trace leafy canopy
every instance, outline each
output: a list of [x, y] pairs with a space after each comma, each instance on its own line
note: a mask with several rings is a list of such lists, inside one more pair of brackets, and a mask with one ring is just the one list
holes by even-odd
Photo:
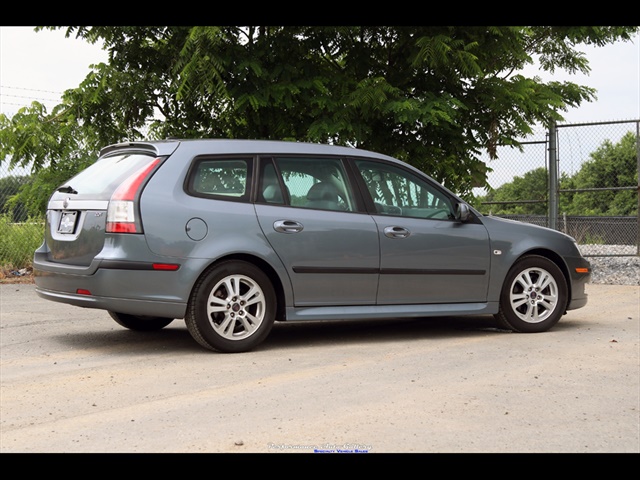
[[108, 63], [95, 64], [79, 86], [64, 93], [62, 104], [48, 114], [37, 101], [11, 118], [0, 115], [0, 161], [10, 158], [12, 165], [32, 166], [34, 173], [46, 168], [55, 174], [63, 164], [65, 172], [82, 167], [104, 145], [126, 140], [174, 137], [216, 137], [274, 139], [334, 143], [373, 150], [395, 156], [424, 171], [462, 195], [470, 196], [473, 187], [485, 187], [489, 167], [479, 158], [485, 150], [495, 159], [498, 144], [519, 147], [518, 139], [528, 136], [534, 125], [563, 120], [561, 112], [596, 98], [594, 89], [569, 82], [546, 82], [517, 73], [536, 61], [543, 70], [589, 73], [588, 63], [579, 45], [603, 45], [633, 39], [638, 27], [467, 26], [463, 27], [323, 26], [74, 26], [45, 28], [65, 30], [66, 35], [101, 43], [108, 54]]

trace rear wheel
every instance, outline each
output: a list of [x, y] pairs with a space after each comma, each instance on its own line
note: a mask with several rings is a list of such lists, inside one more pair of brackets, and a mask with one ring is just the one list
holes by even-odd
[[544, 332], [554, 326], [564, 314], [568, 300], [568, 287], [564, 276], [558, 266], [547, 258], [535, 255], [529, 255], [516, 262], [509, 272], [505, 280], [501, 294], [499, 312], [495, 316], [500, 326], [517, 332], [528, 333]]
[[147, 316], [141, 316], [108, 311], [109, 315], [120, 325], [126, 328], [137, 331], [154, 331], [162, 329], [171, 323], [175, 319], [161, 317]]
[[194, 288], [188, 307], [185, 322], [192, 337], [201, 345], [208, 349], [228, 353], [244, 352], [252, 349], [262, 342], [270, 332], [274, 322], [276, 307], [275, 293], [272, 284], [264, 272], [252, 264], [241, 261], [227, 261], [213, 268], [201, 277]]

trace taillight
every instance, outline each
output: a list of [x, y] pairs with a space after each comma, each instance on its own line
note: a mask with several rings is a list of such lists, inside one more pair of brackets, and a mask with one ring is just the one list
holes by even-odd
[[138, 199], [140, 189], [144, 182], [161, 159], [157, 158], [152, 162], [138, 170], [119, 185], [112, 195], [109, 204], [107, 211], [106, 233], [143, 233], [142, 226], [139, 218], [136, 204]]

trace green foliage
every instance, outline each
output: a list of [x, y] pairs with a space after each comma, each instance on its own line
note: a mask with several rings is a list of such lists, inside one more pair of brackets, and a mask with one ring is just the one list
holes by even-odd
[[[628, 187], [638, 185], [637, 156], [637, 144], [638, 140], [634, 132], [627, 132], [616, 145], [607, 139], [596, 151], [590, 154], [590, 159], [585, 162], [565, 188], [561, 183], [561, 188], [584, 189]], [[638, 206], [638, 192], [633, 190], [606, 190], [600, 191], [577, 192], [572, 195], [571, 204], [567, 209], [567, 214], [578, 215], [616, 215], [627, 216], [636, 214]]]
[[[590, 189], [582, 192], [565, 192], [560, 195], [559, 211], [571, 215], [596, 216], [631, 216], [637, 214], [638, 202], [638, 193], [634, 190], [606, 190], [613, 188], [638, 186], [637, 155], [638, 138], [635, 133], [630, 131], [615, 144], [608, 140], [589, 155], [589, 159], [583, 163], [579, 171], [572, 176], [562, 175], [559, 182], [560, 190], [575, 190]], [[513, 181], [503, 185], [476, 199], [474, 203], [482, 211], [498, 215], [509, 214], [547, 214], [548, 203], [522, 204], [512, 203], [494, 204], [490, 202], [512, 202], [536, 200], [546, 200], [548, 189], [548, 175], [545, 167], [541, 167], [525, 173], [523, 177], [514, 177]], [[600, 191], [591, 189], [605, 189]]]
[[[509, 183], [503, 185], [489, 192], [486, 196], [480, 197], [475, 202], [483, 212], [490, 212], [497, 215], [516, 214], [546, 215], [547, 210], [548, 174], [546, 168], [541, 167], [525, 173], [522, 177], [517, 176]], [[492, 203], [493, 202], [529, 202], [531, 201], [542, 201], [539, 203]]]
[[561, 112], [595, 98], [595, 90], [569, 82], [547, 82], [515, 74], [536, 59], [544, 70], [564, 69], [570, 72], [589, 72], [588, 63], [577, 48], [582, 44], [603, 45], [632, 38], [638, 27], [378, 26], [70, 26], [65, 33], [93, 42], [102, 42], [109, 55], [108, 64], [94, 65], [82, 84], [64, 94], [63, 103], [48, 115], [36, 102], [10, 119], [0, 117], [0, 160], [10, 158], [15, 165], [30, 165], [36, 173], [49, 166], [52, 176], [62, 163], [79, 169], [89, 154], [105, 144], [149, 137], [217, 137], [275, 139], [331, 143], [375, 150], [403, 159], [465, 196], [475, 187], [485, 187], [488, 168], [480, 158], [485, 150], [494, 158], [499, 145], [519, 146], [518, 140], [530, 133], [533, 124], [562, 120]]
[[5, 269], [19, 269], [27, 267], [31, 265], [35, 250], [41, 245], [43, 238], [43, 222], [42, 218], [31, 218], [22, 223], [13, 223], [11, 216], [6, 214], [0, 214], [0, 265]]
[[23, 185], [27, 184], [30, 180], [30, 176], [21, 176], [11, 175], [6, 177], [0, 178], [0, 214], [9, 214], [13, 222], [20, 222], [25, 221], [27, 217], [26, 208], [22, 202], [18, 201], [15, 197], [18, 193]]
[[45, 106], [38, 102], [32, 102], [31, 106], [21, 108], [11, 119], [0, 113], [0, 160], [9, 159], [9, 169], [17, 166], [31, 168], [34, 173], [49, 165], [55, 166], [60, 161], [65, 162], [74, 158], [83, 147], [83, 140], [87, 135], [73, 115], [67, 105], [61, 104], [55, 107], [49, 115]]
[[72, 113], [73, 108], [65, 103], [56, 106], [51, 114], [47, 114], [46, 108], [40, 102], [34, 102], [28, 107], [22, 107], [11, 119], [0, 113], [0, 164], [7, 159], [9, 170], [18, 167], [31, 169], [32, 174], [11, 197], [1, 204], [15, 211], [20, 207], [23, 215], [38, 216], [45, 214], [47, 200], [52, 192], [66, 180], [95, 160], [95, 151], [99, 145], [95, 139], [95, 129], [83, 126]]

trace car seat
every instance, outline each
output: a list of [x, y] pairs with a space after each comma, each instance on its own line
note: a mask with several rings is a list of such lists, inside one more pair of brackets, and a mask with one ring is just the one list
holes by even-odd
[[320, 182], [313, 185], [309, 190], [306, 197], [307, 199], [306, 208], [312, 208], [334, 210], [342, 210], [339, 201], [339, 197], [337, 189], [329, 183]]

